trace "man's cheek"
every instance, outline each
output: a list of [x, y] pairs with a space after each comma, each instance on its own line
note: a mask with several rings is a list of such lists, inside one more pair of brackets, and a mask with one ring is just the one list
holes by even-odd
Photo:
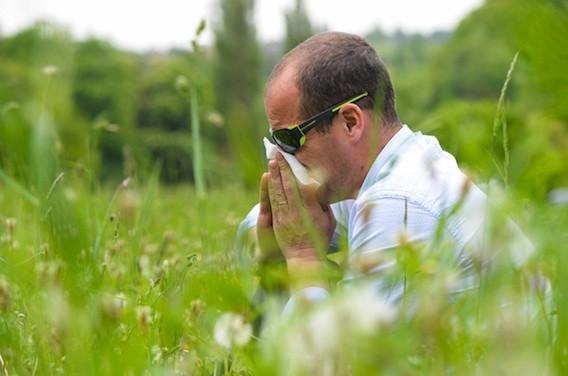
[[326, 184], [328, 182], [330, 174], [322, 167], [320, 166], [317, 167], [309, 168], [308, 170], [309, 176], [318, 182], [318, 183], [322, 184]]

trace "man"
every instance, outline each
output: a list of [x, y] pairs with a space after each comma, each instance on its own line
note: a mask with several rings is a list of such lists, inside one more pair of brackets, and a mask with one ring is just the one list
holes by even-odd
[[[288, 307], [293, 307], [299, 297], [312, 301], [324, 298], [330, 293], [325, 277], [322, 250], [328, 247], [340, 227], [345, 228], [350, 259], [366, 257], [377, 261], [369, 269], [376, 273], [376, 283], [384, 298], [391, 302], [400, 301], [403, 291], [402, 282], [386, 283], [381, 276], [396, 267], [395, 254], [400, 245], [407, 242], [431, 244], [441, 237], [452, 244], [450, 254], [465, 282], [472, 265], [469, 253], [480, 244], [485, 210], [486, 195], [461, 172], [452, 156], [441, 149], [436, 139], [411, 130], [399, 120], [395, 105], [395, 93], [387, 70], [373, 48], [360, 37], [344, 33], [328, 32], [315, 35], [292, 50], [275, 67], [266, 85], [264, 102], [273, 141], [282, 151], [292, 154], [320, 183], [320, 187], [298, 184], [287, 162], [279, 153], [268, 164], [268, 172], [261, 177], [259, 208], [248, 216], [248, 224], [256, 217], [257, 243], [263, 255], [283, 254], [294, 293]], [[352, 270], [345, 279], [355, 280], [362, 274]], [[467, 281], [455, 290], [469, 286]]]

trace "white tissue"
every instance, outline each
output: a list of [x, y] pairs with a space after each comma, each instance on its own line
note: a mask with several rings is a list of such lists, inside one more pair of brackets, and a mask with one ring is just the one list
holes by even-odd
[[301, 183], [305, 185], [310, 185], [314, 184], [319, 185], [319, 182], [318, 182], [310, 176], [306, 168], [291, 154], [283, 151], [273, 144], [265, 137], [263, 141], [265, 148], [266, 154], [266, 158], [270, 160], [275, 158], [277, 151], [285, 158], [289, 165], [297, 180]]

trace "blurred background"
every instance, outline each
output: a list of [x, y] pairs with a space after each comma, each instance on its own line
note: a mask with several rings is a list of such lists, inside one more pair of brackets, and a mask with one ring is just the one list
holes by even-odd
[[[205, 186], [229, 181], [254, 187], [265, 164], [260, 143], [268, 128], [262, 106], [263, 82], [278, 59], [300, 41], [321, 30], [337, 30], [358, 33], [374, 45], [391, 70], [397, 92], [398, 108], [402, 120], [413, 128], [438, 136], [443, 144], [471, 174], [484, 181], [497, 175], [530, 196], [544, 199], [554, 187], [568, 184], [565, 163], [568, 156], [567, 55], [567, 2], [563, 0], [491, 0], [378, 2], [357, 0], [347, 6], [316, 0], [290, 0], [270, 1], [236, 0], [164, 1], [159, 4], [109, 1], [83, 2], [60, 0], [32, 1], [1, 0], [0, 5], [0, 166], [11, 176], [25, 180], [33, 162], [31, 135], [39, 120], [49, 123], [49, 135], [58, 158], [68, 169], [88, 170], [91, 177], [104, 182], [140, 174], [159, 162], [161, 181], [171, 184], [194, 181], [197, 168]], [[519, 55], [502, 103], [502, 116], [498, 119], [497, 103], [515, 53]], [[201, 160], [195, 164], [195, 147]], [[502, 148], [503, 137], [507, 137], [507, 148]]]

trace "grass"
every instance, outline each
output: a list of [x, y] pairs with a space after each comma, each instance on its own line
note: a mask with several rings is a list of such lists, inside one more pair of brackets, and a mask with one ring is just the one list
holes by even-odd
[[[393, 319], [388, 307], [374, 306], [368, 296], [341, 292], [325, 305], [282, 320], [278, 298], [269, 299], [261, 306], [253, 309], [254, 277], [251, 269], [237, 263], [232, 247], [237, 224], [256, 199], [256, 193], [235, 186], [211, 190], [207, 196], [200, 196], [190, 187], [165, 188], [156, 183], [157, 172], [145, 182], [130, 179], [114, 187], [90, 190], [71, 174], [60, 175], [48, 187], [47, 201], [35, 206], [16, 185], [2, 185], [0, 192], [0, 352], [4, 374], [315, 374], [323, 372], [364, 374], [380, 368], [386, 374], [478, 373], [551, 374], [562, 367], [563, 310], [552, 316], [544, 301], [542, 291], [530, 287], [541, 272], [553, 281], [559, 309], [565, 305], [561, 286], [568, 286], [561, 271], [568, 263], [558, 244], [567, 240], [564, 229], [568, 220], [564, 209], [551, 207], [519, 208], [513, 197], [494, 194], [495, 222], [491, 232], [491, 249], [507, 249], [508, 239], [502, 231], [503, 210], [525, 214], [522, 222], [537, 245], [537, 251], [524, 265], [516, 266], [504, 255], [492, 270], [479, 274], [480, 290], [449, 301], [443, 292], [454, 276], [435, 252], [404, 245], [405, 262], [400, 262], [407, 279], [408, 301], [418, 302], [414, 307], [405, 307]], [[262, 312], [269, 326], [249, 340], [246, 333], [233, 347], [230, 336], [245, 333]]]
[[[172, 369], [185, 364], [196, 369], [211, 369], [216, 362], [222, 360], [221, 350], [211, 339], [215, 318], [225, 311], [247, 312], [249, 291], [243, 288], [245, 275], [237, 275], [231, 251], [233, 237], [239, 218], [245, 214], [255, 197], [236, 187], [219, 191], [212, 190], [206, 198], [198, 198], [192, 188], [164, 189], [150, 186], [138, 187], [135, 181], [126, 188], [121, 185], [117, 190], [104, 189], [93, 195], [62, 179], [53, 190], [55, 195], [59, 190], [69, 206], [93, 209], [81, 219], [87, 223], [84, 233], [87, 249], [57, 249], [52, 227], [46, 226], [44, 213], [23, 199], [18, 190], [2, 188], [0, 194], [2, 229], [0, 247], [0, 308], [0, 353], [8, 374], [113, 374], [140, 373], [144, 370]], [[65, 230], [73, 233], [79, 229], [70, 227]]]

